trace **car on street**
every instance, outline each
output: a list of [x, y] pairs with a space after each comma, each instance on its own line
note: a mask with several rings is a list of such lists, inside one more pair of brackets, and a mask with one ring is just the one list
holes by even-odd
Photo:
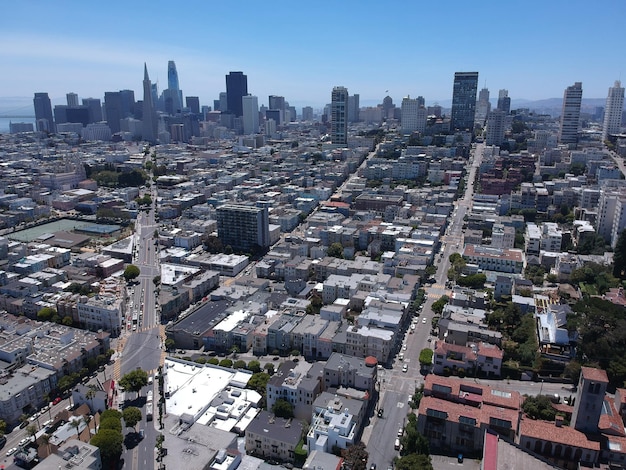
[[7, 458], [8, 457], [12, 455], [16, 452], [17, 452], [18, 448], [16, 447], [12, 447], [14, 448], [10, 448], [6, 453]]
[[408, 370], [408, 365], [406, 364], [404, 364], [402, 368], [402, 372], [406, 373]]
[[425, 317], [422, 319], [422, 323], [425, 324], [427, 320]]
[[402, 349], [404, 351], [408, 350], [407, 349], [407, 345], [405, 344], [403, 344]]
[[54, 405], [58, 404], [61, 400], [61, 398], [59, 397], [55, 398], [53, 401], [53, 405]]
[[415, 324], [412, 324], [411, 326], [411, 330], [414, 331], [416, 328]]

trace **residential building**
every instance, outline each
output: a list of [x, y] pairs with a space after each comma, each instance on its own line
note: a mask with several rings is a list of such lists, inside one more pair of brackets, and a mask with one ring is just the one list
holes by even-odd
[[85, 328], [94, 331], [101, 329], [108, 332], [114, 337], [119, 335], [122, 331], [125, 308], [125, 304], [124, 299], [119, 297], [106, 295], [106, 296], [99, 295], [92, 297], [82, 296], [77, 305], [77, 314], [79, 323]]
[[373, 393], [377, 378], [377, 374], [376, 363], [365, 359], [345, 354], [335, 352], [329, 358], [324, 366], [323, 376], [324, 384], [324, 389], [344, 387], [367, 391]]
[[621, 85], [621, 81], [617, 80], [614, 84], [614, 86], [609, 88], [608, 94], [604, 111], [604, 116], [602, 132], [602, 141], [606, 140], [610, 134], [616, 134], [620, 132], [621, 128], [624, 103], [624, 89]]
[[474, 126], [477, 88], [478, 84], [478, 72], [456, 72], [454, 78], [451, 117], [451, 129], [464, 131], [468, 130], [472, 133]]
[[263, 410], [257, 416], [247, 427], [245, 433], [245, 447], [246, 453], [264, 458], [276, 459], [286, 462], [293, 462], [295, 454], [295, 449], [301, 438], [304, 429], [300, 420], [287, 419], [276, 417], [272, 414]]
[[347, 130], [348, 118], [347, 114], [348, 110], [348, 98], [349, 96], [347, 88], [341, 86], [337, 86], [333, 88], [331, 96], [331, 134], [330, 136], [332, 144], [343, 146], [347, 145]]
[[500, 146], [504, 141], [506, 126], [506, 118], [507, 114], [503, 111], [496, 109], [496, 110], [489, 112], [487, 119], [486, 140], [486, 145], [493, 145]]
[[521, 273], [524, 266], [524, 253], [518, 249], [500, 249], [479, 245], [472, 245], [468, 244], [464, 247], [462, 255], [468, 264], [472, 264], [477, 265], [479, 269], [486, 271], [493, 271], [507, 273]]
[[344, 449], [354, 444], [360, 433], [367, 407], [367, 402], [327, 392], [323, 392], [314, 402], [313, 410], [307, 438], [308, 451], [317, 450], [332, 453], [335, 448]]
[[401, 125], [403, 134], [410, 134], [413, 132], [424, 132], [426, 127], [427, 113], [426, 108], [422, 105], [420, 105], [419, 99], [412, 99], [408, 97], [403, 98], [401, 106]]
[[285, 361], [267, 383], [267, 407], [270, 411], [278, 399], [286, 400], [293, 406], [294, 416], [298, 419], [310, 419], [313, 402], [323, 389], [324, 385], [322, 381], [322, 363], [315, 363], [311, 364], [304, 361], [297, 362], [291, 361]]
[[434, 365], [433, 370], [435, 374], [443, 375], [447, 372], [457, 372], [462, 371], [466, 374], [475, 373], [491, 377], [499, 377], [501, 373], [501, 369], [503, 356], [503, 351], [496, 346], [486, 343], [472, 343], [468, 346], [440, 341], [436, 341], [434, 349]]
[[262, 208], [254, 206], [238, 204], [224, 204], [216, 209], [218, 235], [224, 246], [230, 246], [236, 251], [248, 251], [262, 249], [270, 246], [269, 225], [269, 219], [267, 206]]
[[511, 100], [509, 96], [508, 95], [508, 90], [504, 89], [500, 89], [502, 90], [499, 90], [499, 94], [497, 104], [497, 109], [498, 109], [506, 113], [507, 115], [510, 114]]
[[583, 91], [581, 82], [575, 82], [575, 84], [566, 88], [564, 93], [559, 134], [559, 143], [575, 145], [578, 141], [578, 135], [580, 116], [580, 111]]

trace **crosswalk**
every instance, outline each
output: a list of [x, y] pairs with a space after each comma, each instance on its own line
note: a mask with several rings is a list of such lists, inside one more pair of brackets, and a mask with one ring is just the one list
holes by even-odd
[[[121, 364], [122, 360], [119, 356], [114, 364], [113, 371], [113, 380], [118, 381], [121, 377]], [[128, 336], [122, 336], [118, 341], [116, 352], [123, 357], [123, 353], [127, 342]], [[165, 325], [158, 325], [158, 333], [160, 340], [160, 344], [164, 345], [166, 337]], [[167, 355], [163, 346], [160, 354], [159, 365], [164, 366], [164, 361]], [[142, 333], [148, 331], [152, 331], [155, 327], [146, 327], [141, 328], [132, 334]], [[156, 368], [146, 372], [150, 375], [155, 373], [157, 370]]]

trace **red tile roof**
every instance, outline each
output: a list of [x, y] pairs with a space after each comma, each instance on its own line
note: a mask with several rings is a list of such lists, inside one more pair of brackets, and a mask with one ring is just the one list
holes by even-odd
[[497, 346], [486, 343], [478, 343], [478, 355], [481, 356], [490, 357], [499, 359], [503, 359], [503, 351]]
[[491, 418], [496, 418], [501, 420], [510, 422], [513, 430], [517, 429], [519, 417], [519, 413], [515, 410], [482, 404], [482, 407], [476, 407], [437, 398], [430, 396], [421, 398], [419, 412], [420, 415], [427, 415], [427, 409], [445, 412], [447, 415], [447, 421], [455, 423], [459, 423], [459, 417], [474, 418], [477, 426], [483, 425], [488, 426]]
[[[516, 410], [520, 409], [522, 401], [520, 393], [516, 391], [501, 391], [494, 387], [483, 385], [474, 381], [474, 379], [463, 379], [439, 376], [432, 374], [426, 376], [424, 387], [424, 391], [425, 395], [435, 395], [442, 396], [441, 391], [432, 391], [435, 384], [446, 387], [449, 387], [451, 391], [448, 400], [462, 402], [468, 398], [472, 401]], [[469, 393], [469, 397], [465, 396]]]
[[582, 367], [582, 372], [581, 370], [582, 377], [586, 380], [597, 382], [601, 382], [608, 383], [608, 378], [606, 373], [604, 370], [595, 368], [587, 367]]
[[621, 417], [615, 407], [614, 402], [609, 396], [605, 396], [604, 405], [609, 411], [609, 413], [602, 413], [598, 423], [598, 428], [601, 432], [612, 435], [621, 436], [626, 436], [626, 434]]
[[483, 470], [497, 470], [498, 452], [498, 435], [489, 432], [485, 432], [485, 441], [483, 453], [483, 464], [482, 466]]
[[543, 441], [549, 441], [554, 444], [558, 444], [596, 451], [600, 451], [600, 442], [589, 440], [585, 434], [569, 426], [562, 426], [558, 427], [552, 422], [537, 420], [533, 420], [529, 418], [523, 418], [521, 421], [519, 434], [520, 438], [525, 437], [536, 439]]

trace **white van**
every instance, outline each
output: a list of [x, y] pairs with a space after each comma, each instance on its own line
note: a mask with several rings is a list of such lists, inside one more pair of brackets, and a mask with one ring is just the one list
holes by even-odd
[[396, 450], [400, 450], [401, 445], [400, 443], [400, 439], [398, 438], [395, 439], [394, 448]]

